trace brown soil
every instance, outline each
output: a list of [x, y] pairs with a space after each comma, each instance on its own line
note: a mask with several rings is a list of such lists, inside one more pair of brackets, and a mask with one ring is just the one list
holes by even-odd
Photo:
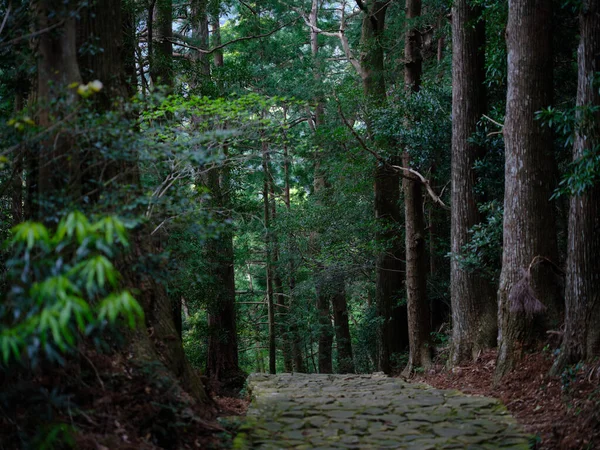
[[[118, 354], [107, 355], [84, 349], [78, 361], [68, 362], [65, 366], [39, 372], [34, 378], [20, 381], [17, 373], [9, 379], [0, 380], [8, 388], [0, 393], [0, 450], [23, 448], [38, 448], [44, 444], [39, 440], [32, 442], [30, 438], [36, 434], [43, 439], [57, 432], [57, 442], [63, 441], [64, 436], [71, 436], [72, 447], [80, 450], [221, 449], [230, 447], [239, 421], [221, 418], [245, 414], [248, 402], [237, 398], [213, 397], [214, 405], [200, 406], [170, 379], [158, 375], [155, 367], [138, 367]], [[29, 436], [23, 441], [19, 436]]]
[[502, 401], [526, 431], [536, 436], [535, 449], [591, 449], [600, 448], [600, 365], [576, 366], [568, 369], [559, 377], [551, 377], [547, 375], [552, 364], [552, 358], [548, 351], [525, 355], [512, 373], [508, 374], [497, 386], [493, 386], [493, 377], [497, 352], [491, 351], [481, 355], [473, 364], [453, 368], [450, 372], [440, 365], [436, 366], [427, 373], [416, 376], [415, 380], [425, 382], [435, 387], [445, 389], [456, 389], [466, 393], [496, 397]]

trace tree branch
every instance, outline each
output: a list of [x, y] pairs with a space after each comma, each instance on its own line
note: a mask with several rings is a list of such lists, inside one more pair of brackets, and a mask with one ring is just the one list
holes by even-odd
[[213, 53], [235, 43], [243, 41], [262, 38], [270, 36], [291, 24], [295, 23], [299, 19], [294, 19], [266, 33], [257, 35], [247, 36], [242, 37], [234, 39], [210, 49], [203, 49], [199, 47], [183, 43], [171, 38], [167, 39], [174, 44], [180, 46], [194, 50], [200, 53], [208, 55]]
[[[0, 44], [0, 48], [6, 47], [16, 43], [22, 40], [29, 39], [39, 35], [43, 34], [63, 25], [66, 21], [71, 19], [73, 17], [71, 16], [60, 20], [54, 24], [49, 26], [46, 28], [30, 33], [26, 35], [20, 36], [11, 40]], [[73, 13], [78, 13], [84, 6], [79, 6]]]
[[336, 96], [336, 100], [338, 103], [338, 109], [341, 119], [363, 149], [372, 155], [384, 166], [398, 173], [402, 177], [410, 180], [419, 182], [424, 185], [428, 193], [432, 200], [446, 210], [451, 210], [432, 189], [428, 180], [416, 170], [391, 164], [375, 151], [368, 146], [362, 138], [350, 124], [343, 113], [343, 112], [340, 104]]
[[4, 29], [5, 26], [10, 15], [12, 6], [12, 2], [9, 1], [8, 7], [7, 8], [6, 13], [3, 20], [1, 25], [0, 26], [0, 35]]

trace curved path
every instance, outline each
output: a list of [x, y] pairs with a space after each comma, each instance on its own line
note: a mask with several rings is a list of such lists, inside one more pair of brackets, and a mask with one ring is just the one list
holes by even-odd
[[248, 420], [234, 441], [234, 449], [252, 448], [268, 450], [283, 449], [452, 449], [528, 449], [528, 436], [521, 431], [503, 406], [495, 399], [465, 395], [455, 391], [444, 391], [420, 384], [407, 383], [381, 374], [365, 375], [348, 375], [282, 374], [276, 375], [254, 374], [248, 380], [248, 388], [253, 398], [248, 414]]

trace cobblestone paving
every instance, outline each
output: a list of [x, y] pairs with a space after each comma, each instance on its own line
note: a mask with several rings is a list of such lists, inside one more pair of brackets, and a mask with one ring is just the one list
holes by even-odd
[[248, 421], [234, 441], [234, 448], [252, 448], [268, 450], [283, 449], [452, 449], [528, 449], [528, 436], [521, 431], [503, 406], [495, 399], [465, 395], [455, 391], [438, 390], [426, 385], [403, 382], [380, 374], [366, 375], [328, 375], [282, 374], [276, 375], [254, 374], [248, 379], [248, 388], [253, 398], [248, 414]]

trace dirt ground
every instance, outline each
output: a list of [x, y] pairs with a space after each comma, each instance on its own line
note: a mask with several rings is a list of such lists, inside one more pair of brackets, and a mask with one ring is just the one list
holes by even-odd
[[575, 449], [600, 449], [600, 364], [584, 366], [578, 365], [565, 370], [561, 376], [555, 377], [547, 376], [553, 360], [551, 353], [546, 351], [525, 355], [514, 371], [506, 376], [497, 386], [493, 386], [493, 374], [495, 369], [496, 351], [490, 351], [480, 355], [476, 362], [447, 371], [442, 365], [435, 366], [426, 373], [417, 375], [414, 380], [425, 382], [438, 388], [459, 390], [466, 393], [496, 397], [502, 401], [526, 431], [535, 436], [535, 448], [568, 450]]
[[106, 355], [83, 349], [79, 363], [69, 362], [64, 366], [38, 372], [33, 378], [19, 379], [19, 374], [13, 374], [11, 379], [0, 380], [3, 388], [0, 392], [0, 450], [10, 450], [24, 448], [75, 448], [79, 450], [126, 450], [189, 449], [217, 450], [231, 447], [233, 438], [242, 418], [235, 418], [245, 414], [248, 402], [241, 399], [214, 396], [210, 405], [199, 405], [170, 378], [165, 378], [154, 365], [137, 366], [119, 354]]

